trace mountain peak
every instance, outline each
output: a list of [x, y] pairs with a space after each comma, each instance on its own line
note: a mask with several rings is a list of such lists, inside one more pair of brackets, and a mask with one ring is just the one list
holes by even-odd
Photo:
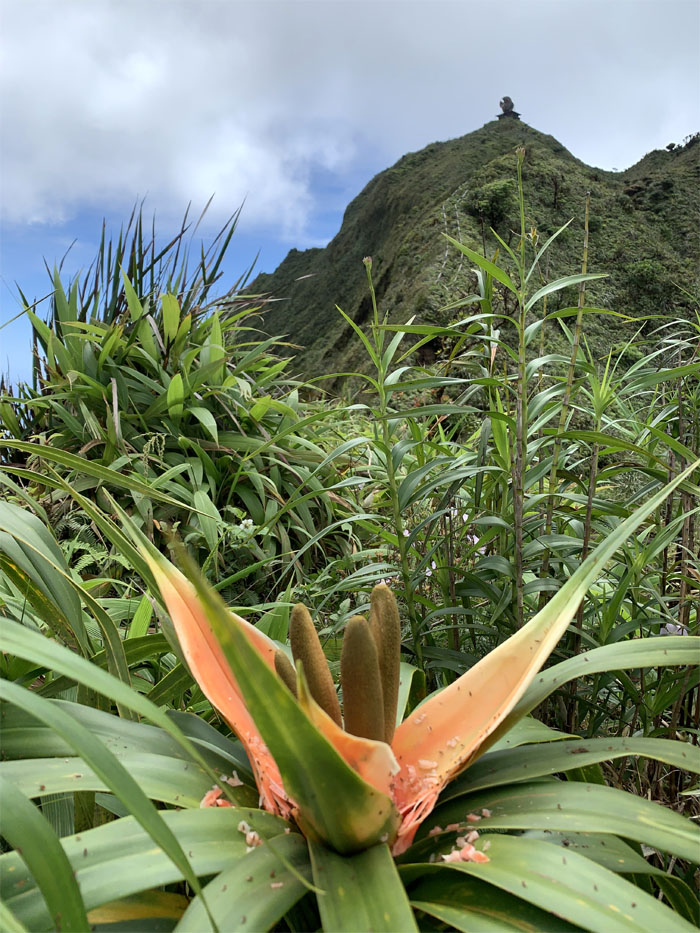
[[[264, 329], [270, 334], [287, 335], [299, 347], [298, 362], [308, 378], [321, 373], [346, 371], [359, 365], [360, 348], [335, 307], [340, 306], [358, 325], [367, 321], [371, 308], [362, 257], [372, 255], [375, 288], [382, 312], [393, 322], [449, 323], [453, 318], [445, 306], [474, 293], [476, 280], [469, 263], [442, 235], [447, 234], [491, 257], [499, 247], [491, 227], [509, 244], [517, 241], [520, 226], [516, 174], [516, 148], [525, 147], [523, 174], [527, 229], [533, 229], [540, 242], [567, 222], [573, 221], [549, 251], [549, 268], [541, 271], [549, 279], [580, 270], [585, 197], [591, 193], [589, 271], [608, 272], [609, 278], [589, 288], [588, 299], [633, 316], [678, 309], [687, 312], [687, 300], [670, 282], [695, 281], [697, 244], [692, 204], [696, 201], [700, 146], [687, 145], [651, 153], [624, 173], [610, 172], [584, 165], [557, 140], [518, 119], [496, 119], [461, 137], [428, 145], [406, 155], [374, 177], [347, 207], [340, 230], [324, 249], [292, 250], [274, 273], [257, 276], [250, 291], [275, 298], [265, 312]], [[610, 323], [595, 319], [590, 334], [594, 350], [604, 353], [610, 341]], [[567, 302], [573, 298], [565, 289], [556, 300]]]

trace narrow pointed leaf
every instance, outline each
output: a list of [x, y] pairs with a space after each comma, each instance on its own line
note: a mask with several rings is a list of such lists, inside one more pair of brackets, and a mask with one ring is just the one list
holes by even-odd
[[518, 290], [515, 284], [505, 271], [495, 264], [481, 256], [479, 253], [462, 244], [457, 240], [447, 234], [443, 234], [447, 240], [482, 269], [504, 285], [514, 294], [518, 295]]
[[[76, 633], [75, 637], [66, 639], [68, 646], [73, 648], [76, 637], [80, 643], [82, 653], [89, 654], [87, 636], [84, 627], [80, 602], [81, 596], [101, 628], [109, 671], [129, 685], [130, 677], [122, 640], [114, 622], [98, 601], [69, 574], [62, 552], [43, 526], [32, 527], [38, 520], [15, 506], [5, 504], [7, 510], [0, 510], [0, 529], [7, 529], [7, 534], [0, 534], [0, 549], [10, 556], [18, 548], [34, 581], [41, 585], [46, 598], [36, 607], [51, 629], [57, 629], [62, 635]], [[18, 569], [0, 554], [0, 565], [18, 585], [23, 584]], [[131, 714], [127, 707], [120, 707], [120, 714], [130, 719]]]
[[399, 687], [397, 705], [396, 727], [403, 721], [406, 711], [414, 682], [414, 677], [417, 683], [422, 679], [424, 680], [424, 676], [418, 668], [406, 662], [400, 661]]
[[525, 306], [526, 312], [536, 303], [547, 295], [572, 285], [607, 277], [606, 273], [578, 273], [572, 275], [566, 276], [549, 283], [537, 290], [528, 300]]
[[35, 805], [24, 796], [12, 783], [0, 778], [0, 832], [10, 845], [21, 851], [23, 859], [40, 889], [55, 928], [67, 931], [82, 931], [89, 929], [85, 909], [79, 888], [59, 840], [51, 826]]
[[389, 933], [418, 931], [411, 908], [390, 852], [386, 845], [378, 845], [351, 856], [342, 856], [317, 842], [309, 841], [314, 884], [325, 893], [317, 895], [324, 933]]

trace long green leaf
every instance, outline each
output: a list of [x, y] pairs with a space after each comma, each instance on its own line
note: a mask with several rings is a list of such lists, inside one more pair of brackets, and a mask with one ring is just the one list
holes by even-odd
[[566, 276], [549, 283], [543, 286], [534, 293], [528, 300], [525, 306], [525, 310], [528, 311], [535, 304], [544, 297], [549, 294], [575, 284], [607, 277], [606, 273], [578, 273], [572, 275]]
[[493, 835], [489, 837], [488, 863], [455, 863], [444, 866], [406, 866], [401, 873], [405, 881], [423, 873], [450, 871], [466, 873], [508, 892], [592, 933], [620, 933], [627, 931], [638, 933], [688, 931], [696, 929], [653, 897], [634, 885], [581, 855], [544, 842], [523, 837]]
[[85, 932], [89, 926], [81, 894], [70, 864], [53, 829], [37, 808], [12, 783], [0, 778], [0, 832], [11, 846], [18, 850], [41, 891], [54, 927], [58, 930]]
[[65, 739], [124, 804], [153, 839], [164, 851], [198, 894], [202, 890], [184, 852], [170, 830], [163, 822], [159, 813], [129, 772], [99, 739], [56, 704], [10, 682], [4, 681], [0, 683], [0, 699], [5, 699], [23, 708], [54, 730]]
[[497, 750], [514, 748], [518, 746], [533, 743], [550, 742], [564, 740], [576, 736], [555, 730], [530, 716], [527, 716], [515, 723], [509, 731], [491, 747], [491, 753]]
[[665, 873], [643, 857], [640, 846], [632, 844], [610, 834], [565, 832], [557, 832], [552, 830], [540, 829], [525, 831], [522, 835], [528, 838], [541, 840], [568, 850], [576, 851], [600, 865], [616, 873], [642, 875], [653, 875], [657, 878]]
[[[0, 649], [54, 670], [130, 708], [149, 719], [171, 736], [186, 753], [212, 775], [213, 781], [219, 778], [193, 743], [178, 727], [170, 717], [147, 699], [100, 668], [41, 635], [9, 620], [4, 620], [0, 630]], [[224, 785], [228, 794], [235, 800], [235, 793]]]
[[[79, 646], [82, 654], [89, 654], [89, 644], [81, 616], [80, 600], [67, 574], [65, 559], [56, 541], [41, 520], [28, 510], [7, 502], [0, 502], [0, 550], [8, 557], [8, 563], [2, 562], [5, 573], [12, 573], [12, 563], [17, 570], [25, 572], [44, 597], [41, 607], [33, 603], [44, 618], [43, 606], [53, 606], [53, 610], [48, 609], [45, 620], [56, 633], [74, 648]], [[22, 589], [22, 584], [16, 575], [12, 574], [13, 582]]]
[[6, 446], [60, 464], [81, 474], [90, 476], [106, 484], [136, 492], [179, 509], [191, 509], [190, 504], [173, 498], [161, 492], [157, 488], [146, 483], [135, 474], [123, 474], [95, 462], [55, 447], [4, 438], [0, 440], [0, 446]]
[[656, 738], [631, 737], [620, 738], [614, 737], [586, 740], [578, 739], [561, 741], [554, 744], [532, 745], [487, 753], [462, 775], [447, 787], [441, 799], [445, 801], [469, 792], [565, 771], [616, 758], [639, 755], [657, 759], [678, 768], [700, 774], [700, 748], [688, 743]]
[[[696, 860], [700, 849], [700, 830], [690, 821], [671, 810], [648, 800], [618, 789], [602, 785], [554, 780], [492, 788], [472, 794], [461, 796], [438, 807], [431, 816], [430, 823], [443, 826], [464, 820], [466, 812], [479, 814], [484, 807], [492, 814], [478, 822], [478, 830], [503, 829], [538, 829], [544, 827], [554, 830], [578, 832], [609, 833], [649, 845], [691, 861]], [[418, 833], [429, 832], [425, 823]]]
[[[142, 753], [119, 756], [119, 760], [150, 799], [161, 801], [183, 808], [199, 808], [200, 801], [211, 787], [211, 777], [194, 762], [157, 754]], [[0, 762], [0, 776], [14, 785], [27, 797], [38, 797], [55, 793], [86, 791], [111, 791], [111, 786], [80, 758], [51, 757]]]
[[[16, 542], [31, 559], [42, 577], [46, 579], [45, 590], [49, 584], [54, 588], [49, 597], [54, 607], [52, 626], [49, 610], [49, 618], [45, 620], [52, 629], [56, 623], [62, 616], [69, 631], [82, 632], [81, 646], [88, 647], [81, 614], [80, 601], [81, 597], [91, 611], [100, 628], [104, 640], [107, 662], [110, 672], [129, 685], [130, 677], [122, 640], [113, 621], [97, 600], [68, 573], [61, 550], [43, 536], [32, 534], [32, 526], [16, 528], [16, 524], [8, 520], [6, 514], [4, 524]], [[120, 705], [120, 714], [130, 719], [131, 715], [128, 709]], [[0, 548], [8, 549], [9, 543], [4, 535], [5, 540], [0, 539]], [[9, 569], [6, 561], [0, 561], [0, 568]], [[66, 597], [66, 586], [72, 598], [69, 602]], [[55, 605], [56, 598], [62, 600], [61, 604]], [[71, 612], [70, 617], [66, 616], [65, 612]], [[37, 521], [34, 516], [26, 516]]]
[[[308, 880], [312, 877], [306, 841], [298, 833], [273, 837], [270, 845], [259, 846], [221, 873], [205, 887], [204, 892], [213, 917], [221, 931], [271, 930], [280, 919], [306, 892], [305, 886], [280, 860], [278, 853]], [[176, 928], [183, 933], [208, 933], [212, 929], [200, 900], [194, 899]]]
[[507, 287], [513, 294], [517, 295], [518, 291], [517, 287], [508, 274], [497, 265], [481, 256], [479, 253], [462, 244], [457, 240], [447, 234], [443, 234], [447, 240], [465, 255], [497, 280]]
[[475, 877], [448, 871], [435, 871], [420, 880], [411, 890], [410, 894], [412, 907], [420, 909], [464, 933], [504, 933], [508, 931], [519, 931], [523, 933], [567, 933], [581, 929], [505, 891], [499, 891], [496, 897], [491, 886]]
[[[86, 906], [88, 910], [137, 892], [182, 881], [183, 875], [170, 859], [153, 841], [133, 817], [128, 816], [77, 835], [62, 839], [61, 843], [74, 871]], [[243, 808], [210, 808], [190, 810], [163, 810], [160, 816], [186, 853], [197, 876], [211, 876], [234, 865], [246, 855], [245, 835], [237, 829], [242, 819], [263, 838], [273, 838], [282, 834], [287, 826], [284, 821], [263, 811]], [[45, 928], [48, 918], [42, 896], [15, 852], [0, 856], [0, 896], [22, 923], [32, 930]]]
[[171, 294], [162, 294], [161, 299], [162, 322], [163, 328], [163, 339], [166, 344], [170, 344], [174, 341], [178, 331], [181, 313], [179, 304], [176, 296]]
[[652, 666], [679, 666], [696, 664], [700, 647], [700, 636], [663, 636], [665, 637], [639, 639], [606, 645], [568, 659], [541, 672], [530, 686], [498, 732], [499, 737], [508, 732], [511, 724], [533, 709], [563, 684], [576, 678], [596, 673]]
[[356, 933], [367, 931], [391, 933], [417, 931], [411, 908], [387, 845], [378, 845], [351, 856], [342, 856], [319, 843], [309, 840], [314, 882], [324, 893], [317, 895], [324, 933]]
[[680, 915], [692, 924], [700, 925], [700, 903], [697, 893], [697, 889], [693, 890], [683, 879], [671, 874], [659, 873], [654, 879], [670, 906]]

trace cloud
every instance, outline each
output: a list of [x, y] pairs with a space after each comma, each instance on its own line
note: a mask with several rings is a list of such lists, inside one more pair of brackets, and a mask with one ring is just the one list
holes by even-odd
[[214, 192], [213, 219], [230, 214], [244, 199], [247, 224], [275, 230], [288, 241], [313, 237], [310, 223], [319, 206], [319, 178], [370, 175], [412, 149], [473, 130], [495, 116], [500, 96], [510, 93], [528, 123], [559, 138], [579, 158], [602, 167], [626, 167], [650, 149], [693, 132], [697, 111], [697, 34], [700, 6], [671, 0], [664, 4], [578, 0], [563, 2], [389, 2], [248, 2], [143, 0], [2, 0], [4, 45], [0, 73], [3, 108], [2, 160], [4, 221], [14, 224], [64, 223], [83, 208], [126, 209], [140, 196], [165, 219], [180, 218], [189, 200], [199, 209]]
[[253, 43], [255, 17], [248, 16], [247, 36], [235, 28], [235, 5], [178, 3], [168, 4], [29, 2], [5, 6], [5, 48], [1, 74], [5, 129], [3, 136], [4, 212], [10, 222], [61, 223], [82, 206], [127, 204], [144, 195], [159, 212], [179, 217], [190, 199], [200, 206], [215, 192], [214, 213], [228, 214], [247, 198], [246, 214], [259, 224], [277, 223], [288, 236], [302, 229], [310, 209], [309, 182], [315, 169], [341, 170], [353, 156], [352, 142], [314, 106], [297, 121], [292, 106], [293, 94], [277, 60], [264, 53], [265, 43]]

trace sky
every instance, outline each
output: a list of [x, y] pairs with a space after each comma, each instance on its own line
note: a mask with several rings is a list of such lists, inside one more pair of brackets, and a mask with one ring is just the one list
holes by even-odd
[[164, 239], [177, 231], [189, 202], [195, 215], [215, 196], [194, 242], [207, 244], [229, 216], [243, 206], [221, 282], [224, 292], [256, 260], [255, 271], [273, 271], [289, 250], [325, 245], [339, 229], [345, 207], [376, 173], [431, 142], [462, 136], [496, 117], [499, 99], [509, 94], [526, 123], [559, 139], [576, 157], [597, 168], [624, 170], [649, 152], [700, 130], [700, 0], [371, 0], [0, 0], [0, 327], [0, 371], [15, 381], [30, 378], [29, 329], [16, 286], [32, 301], [45, 297], [50, 285], [46, 268], [63, 259], [66, 279], [87, 268], [98, 246], [103, 217], [116, 234], [139, 200]]

